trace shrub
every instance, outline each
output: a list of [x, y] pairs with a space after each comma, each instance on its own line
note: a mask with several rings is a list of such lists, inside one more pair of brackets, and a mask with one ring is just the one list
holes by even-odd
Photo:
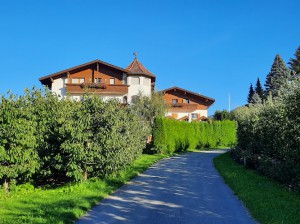
[[281, 89], [280, 94], [275, 100], [270, 97], [265, 104], [251, 105], [248, 107], [242, 107], [235, 110], [235, 117], [238, 123], [238, 128], [237, 132], [238, 142], [237, 146], [232, 152], [232, 156], [238, 161], [244, 163], [244, 165], [255, 169], [277, 181], [278, 181], [298, 190], [300, 190], [300, 111], [300, 81], [295, 81], [290, 83], [283, 89]]
[[219, 146], [233, 146], [236, 142], [236, 125], [235, 121], [223, 120], [225, 121], [203, 122], [194, 122], [190, 123], [186, 122], [173, 120], [161, 117], [158, 117], [155, 121], [153, 132], [153, 137], [154, 141], [153, 144], [155, 149], [160, 152], [166, 153], [170, 153], [178, 151], [185, 151], [189, 149], [211, 148]]

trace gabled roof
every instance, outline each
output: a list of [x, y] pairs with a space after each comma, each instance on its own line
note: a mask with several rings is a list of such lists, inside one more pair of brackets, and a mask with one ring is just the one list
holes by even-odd
[[144, 67], [142, 63], [136, 58], [135, 58], [131, 64], [125, 69], [129, 71], [128, 75], [129, 74], [142, 75], [148, 76], [152, 78], [156, 78], [156, 76]]
[[185, 89], [175, 86], [161, 91], [160, 92], [162, 93], [169, 92], [173, 90], [176, 91], [178, 90], [182, 92], [187, 93], [196, 97], [196, 98], [200, 98], [203, 99], [208, 102], [209, 106], [213, 104], [215, 101], [215, 99], [199, 94]]
[[129, 72], [127, 70], [113, 65], [97, 59], [98, 60], [96, 60], [83, 64], [60, 71], [46, 76], [40, 78], [39, 80], [42, 84], [46, 84], [49, 83], [50, 80], [53, 79], [59, 78], [65, 75], [67, 74], [65, 73], [71, 72], [78, 69], [86, 67], [91, 65], [96, 64], [98, 63], [109, 67], [120, 71], [125, 73]]

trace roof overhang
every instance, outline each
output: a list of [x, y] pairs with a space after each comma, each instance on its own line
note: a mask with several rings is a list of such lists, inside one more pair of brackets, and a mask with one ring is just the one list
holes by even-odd
[[39, 78], [39, 81], [44, 85], [49, 85], [54, 81], [52, 80], [66, 76], [67, 76], [67, 74], [73, 71], [75, 71], [79, 69], [83, 69], [84, 68], [92, 65], [97, 64], [103, 65], [119, 71], [124, 73], [128, 73], [129, 71], [125, 69], [119, 67], [97, 59], [98, 60], [96, 60], [83, 64], [60, 71], [43, 77]]
[[182, 88], [176, 86], [160, 91], [159, 92], [164, 94], [170, 92], [168, 93], [179, 91], [185, 93], [183, 94], [187, 94], [191, 95], [196, 98], [200, 99], [205, 102], [207, 106], [211, 106], [215, 101], [215, 99], [199, 94]]

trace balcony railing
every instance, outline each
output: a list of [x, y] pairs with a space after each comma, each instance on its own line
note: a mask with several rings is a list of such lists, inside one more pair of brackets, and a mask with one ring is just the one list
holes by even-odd
[[197, 110], [197, 104], [193, 104], [177, 103], [172, 103], [168, 104], [170, 105], [168, 109], [167, 110], [171, 112], [191, 112]]
[[86, 92], [96, 93], [103, 94], [124, 94], [128, 93], [128, 85], [124, 84], [104, 84], [98, 83], [100, 84], [94, 83], [84, 83], [80, 84], [66, 84], [66, 92], [72, 94], [82, 94]]

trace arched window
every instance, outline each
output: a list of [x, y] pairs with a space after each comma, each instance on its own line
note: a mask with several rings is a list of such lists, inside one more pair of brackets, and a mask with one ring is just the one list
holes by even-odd
[[123, 99], [123, 103], [126, 104], [127, 102], [127, 96], [124, 96]]

